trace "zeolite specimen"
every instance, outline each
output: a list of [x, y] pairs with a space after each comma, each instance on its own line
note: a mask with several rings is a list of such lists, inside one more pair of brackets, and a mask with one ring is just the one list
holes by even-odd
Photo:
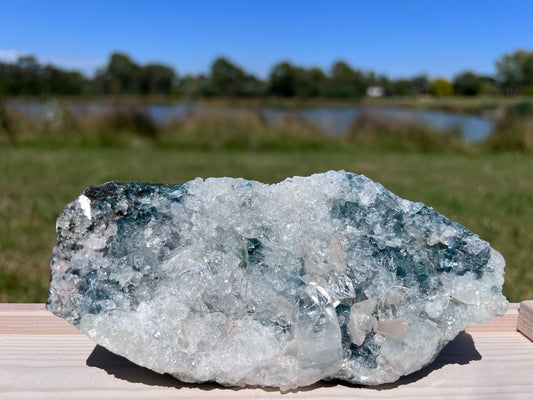
[[445, 345], [469, 325], [485, 322], [505, 312], [508, 303], [501, 293], [505, 262], [501, 255], [478, 236], [425, 205], [402, 199], [366, 177], [352, 173], [332, 171], [307, 177], [294, 177], [273, 185], [233, 178], [196, 179], [180, 185], [112, 182], [89, 188], [63, 211], [57, 222], [58, 237], [51, 262], [51, 285], [47, 308], [111, 351], [158, 372], [171, 374], [185, 382], [215, 381], [225, 385], [263, 385], [288, 389], [310, 384], [321, 379], [340, 379], [370, 385], [393, 381], [430, 363]]

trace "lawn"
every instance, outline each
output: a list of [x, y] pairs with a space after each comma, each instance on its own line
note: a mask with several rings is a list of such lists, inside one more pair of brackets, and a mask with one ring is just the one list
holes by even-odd
[[48, 264], [55, 238], [55, 219], [66, 204], [76, 198], [86, 186], [99, 184], [111, 180], [136, 180], [179, 183], [196, 177], [221, 176], [239, 176], [271, 183], [295, 175], [304, 175], [334, 169], [343, 169], [363, 174], [382, 183], [396, 194], [411, 200], [422, 201], [479, 234], [503, 254], [507, 261], [505, 293], [512, 302], [533, 298], [533, 157], [514, 153], [468, 155], [455, 153], [403, 153], [368, 151], [299, 151], [259, 152], [231, 151], [188, 151], [144, 147], [123, 149], [95, 148], [0, 148], [0, 302], [44, 302], [47, 296], [49, 275]]

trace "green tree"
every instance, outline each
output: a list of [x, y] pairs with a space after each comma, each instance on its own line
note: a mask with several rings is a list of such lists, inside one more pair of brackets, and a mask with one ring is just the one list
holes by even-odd
[[40, 74], [41, 74], [41, 67], [34, 56], [20, 56], [12, 74], [13, 81], [15, 92], [14, 94], [32, 95], [39, 95], [42, 89]]
[[411, 81], [410, 95], [419, 95], [428, 94], [430, 90], [430, 84], [428, 79], [426, 75], [419, 75], [412, 78]]
[[139, 75], [139, 88], [141, 94], [164, 94], [166, 95], [171, 94], [176, 75], [175, 71], [170, 67], [159, 64], [148, 64], [141, 68]]
[[246, 75], [243, 80], [240, 86], [240, 94], [243, 96], [252, 97], [257, 96], [261, 96], [265, 94], [267, 86], [263, 81], [252, 75]]
[[479, 94], [482, 95], [492, 96], [496, 96], [501, 94], [501, 88], [498, 81], [492, 76], [480, 76], [481, 85]]
[[297, 95], [301, 97], [316, 97], [321, 95], [323, 91], [324, 87], [328, 80], [328, 78], [324, 72], [320, 68], [316, 67], [311, 68], [306, 70], [302, 69], [301, 73], [296, 75], [301, 77], [299, 86], [301, 87], [297, 91]]
[[220, 95], [216, 89], [213, 84], [212, 80], [207, 76], [203, 74], [199, 75], [187, 75], [181, 78], [175, 88], [175, 93], [181, 96], [190, 97], [194, 98], [197, 97], [210, 97]]
[[285, 61], [275, 65], [272, 69], [270, 73], [269, 80], [269, 91], [271, 94], [283, 97], [293, 97], [295, 94], [296, 72], [294, 68], [289, 62]]
[[321, 92], [323, 83], [328, 79], [321, 69], [315, 67], [310, 69], [308, 69], [298, 66], [294, 66], [292, 72], [293, 80], [292, 80], [294, 96], [302, 98], [317, 97]]
[[299, 97], [306, 98], [319, 96], [323, 91], [324, 86], [328, 80], [326, 75], [319, 67], [314, 67], [307, 69], [300, 66], [295, 66], [286, 61], [275, 65], [271, 72], [269, 80], [269, 89], [270, 93], [278, 96], [289, 97]]
[[430, 92], [430, 93], [438, 97], [450, 96], [453, 95], [454, 91], [453, 85], [448, 81], [446, 79], [440, 78], [435, 80], [431, 83]]
[[317, 67], [315, 67], [308, 69], [298, 66], [293, 68], [293, 75], [294, 95], [295, 97], [306, 98], [319, 96], [322, 91], [324, 83], [327, 82], [327, 77], [321, 69]]
[[461, 95], [466, 95], [471, 96], [479, 94], [481, 90], [482, 85], [482, 81], [480, 77], [471, 71], [464, 71], [454, 77], [453, 82], [454, 90], [456, 94]]
[[213, 63], [211, 67], [211, 78], [214, 87], [219, 95], [228, 96], [238, 96], [242, 94], [242, 87], [246, 77], [244, 70], [223, 57], [218, 57]]
[[365, 77], [366, 85], [369, 86], [380, 86], [386, 89], [390, 87], [391, 83], [391, 82], [388, 77], [382, 74], [377, 74], [373, 71], [372, 71], [365, 73]]
[[398, 79], [391, 82], [390, 81], [389, 87], [388, 94], [395, 96], [406, 96], [410, 94], [411, 94], [412, 88], [412, 81], [408, 79]]
[[522, 88], [533, 84], [533, 51], [519, 50], [509, 54], [504, 54], [501, 58], [496, 61], [497, 74], [497, 78], [501, 83], [503, 89], [506, 94], [518, 94]]
[[79, 95], [83, 93], [85, 84], [85, 78], [81, 73], [74, 71], [66, 71], [51, 65], [46, 65], [42, 70], [41, 78], [42, 82], [42, 94], [51, 95]]
[[361, 97], [365, 95], [368, 85], [364, 75], [361, 71], [352, 69], [346, 62], [338, 61], [331, 67], [330, 78], [325, 89], [324, 94], [329, 97]]
[[23, 56], [18, 59], [16, 63], [0, 63], [0, 94], [12, 96], [23, 95], [78, 95], [83, 93], [86, 83], [85, 77], [79, 72], [66, 70], [50, 65], [43, 66], [32, 56]]
[[21, 88], [22, 88], [20, 80], [20, 72], [17, 66], [12, 64], [6, 63], [0, 63], [0, 94], [9, 96], [10, 95], [17, 95], [21, 94]]
[[134, 94], [138, 92], [139, 88], [139, 77], [141, 68], [137, 64], [132, 61], [128, 55], [121, 53], [113, 53], [110, 58], [106, 70], [103, 71], [104, 79], [108, 84], [104, 86], [106, 91], [112, 94]]

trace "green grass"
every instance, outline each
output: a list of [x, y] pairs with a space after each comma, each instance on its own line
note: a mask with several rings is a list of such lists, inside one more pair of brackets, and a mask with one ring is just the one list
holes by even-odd
[[47, 296], [49, 274], [48, 263], [55, 240], [55, 219], [66, 204], [75, 199], [86, 186], [99, 184], [111, 180], [135, 180], [179, 183], [200, 176], [240, 176], [265, 182], [275, 182], [293, 175], [306, 175], [331, 169], [343, 169], [364, 174], [384, 184], [387, 188], [408, 199], [422, 201], [479, 234], [503, 254], [508, 263], [504, 292], [512, 302], [533, 297], [533, 187], [531, 175], [533, 168], [533, 157], [514, 153], [468, 155], [457, 153], [430, 154], [365, 151], [343, 151], [309, 150], [253, 152], [220, 150], [202, 151], [188, 151], [150, 147], [128, 148], [0, 148], [0, 302], [44, 302]]

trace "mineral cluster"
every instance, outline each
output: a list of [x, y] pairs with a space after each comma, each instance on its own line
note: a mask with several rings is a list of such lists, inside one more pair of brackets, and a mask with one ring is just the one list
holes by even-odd
[[233, 178], [196, 179], [179, 185], [112, 182], [89, 188], [63, 211], [56, 223], [58, 236], [51, 262], [51, 285], [47, 309], [71, 323], [102, 346], [138, 364], [187, 382], [215, 381], [225, 385], [251, 385], [274, 386], [284, 390], [310, 384], [321, 379], [338, 379], [370, 385], [393, 381], [430, 363], [444, 346], [467, 326], [487, 321], [506, 311], [507, 303], [501, 292], [505, 262], [501, 255], [477, 235], [421, 203], [405, 201], [363, 175], [332, 171], [307, 177], [294, 177], [273, 185]]

